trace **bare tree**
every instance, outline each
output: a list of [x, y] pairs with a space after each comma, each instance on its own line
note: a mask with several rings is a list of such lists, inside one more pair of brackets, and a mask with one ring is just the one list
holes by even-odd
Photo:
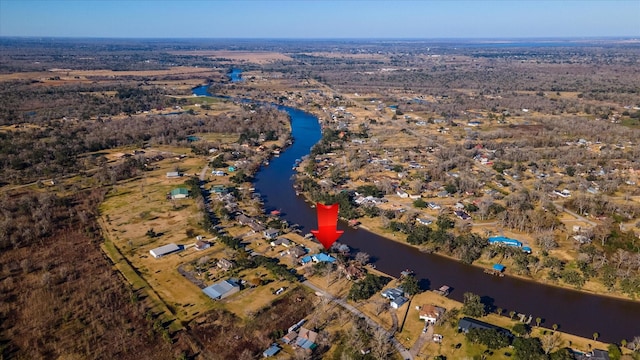
[[394, 351], [393, 346], [388, 336], [385, 332], [379, 329], [374, 332], [372, 340], [372, 353], [376, 359], [388, 359]]
[[563, 341], [559, 332], [554, 332], [549, 334], [543, 335], [540, 339], [542, 347], [545, 353], [545, 354], [549, 354], [554, 348], [559, 347], [562, 345]]
[[367, 264], [370, 260], [370, 256], [368, 253], [364, 252], [357, 252], [355, 256], [355, 261], [363, 265]]

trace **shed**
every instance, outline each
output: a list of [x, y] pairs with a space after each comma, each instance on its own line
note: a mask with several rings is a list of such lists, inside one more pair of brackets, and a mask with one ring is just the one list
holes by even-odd
[[228, 279], [209, 286], [202, 290], [206, 295], [215, 300], [223, 299], [235, 293], [240, 291], [240, 287], [238, 283], [232, 279]]
[[263, 357], [265, 358], [273, 356], [278, 353], [281, 349], [278, 345], [274, 343], [268, 349], [263, 352]]
[[177, 178], [181, 176], [181, 174], [179, 172], [175, 171], [173, 172], [167, 172], [166, 175], [167, 178]]
[[181, 250], [181, 247], [180, 247], [174, 243], [172, 243], [150, 250], [150, 254], [155, 258], [159, 258], [163, 256], [171, 253], [176, 252]]

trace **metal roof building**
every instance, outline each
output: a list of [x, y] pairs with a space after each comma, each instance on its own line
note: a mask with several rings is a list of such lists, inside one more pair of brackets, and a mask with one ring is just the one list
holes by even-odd
[[268, 357], [274, 356], [276, 354], [281, 350], [279, 346], [278, 345], [274, 343], [268, 349], [263, 352], [263, 357], [267, 358]]
[[235, 293], [240, 291], [240, 287], [238, 283], [232, 279], [228, 279], [217, 283], [205, 288], [202, 290], [206, 295], [215, 300], [223, 299]]
[[502, 236], [496, 236], [494, 237], [490, 237], [488, 240], [490, 244], [503, 244], [511, 246], [519, 247], [523, 246], [521, 242], [517, 240]]
[[181, 250], [181, 247], [173, 243], [171, 243], [166, 245], [150, 250], [150, 254], [155, 258], [159, 258], [163, 256], [171, 253], [176, 252]]
[[494, 329], [498, 331], [506, 334], [512, 336], [511, 332], [504, 328], [491, 324], [483, 322], [479, 320], [467, 317], [464, 317], [458, 321], [458, 329], [464, 333], [468, 333], [470, 329]]

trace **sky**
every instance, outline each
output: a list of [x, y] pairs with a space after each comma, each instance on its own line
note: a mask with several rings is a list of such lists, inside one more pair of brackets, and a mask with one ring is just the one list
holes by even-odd
[[59, 37], [171, 38], [400, 38], [423, 39], [450, 38], [542, 38], [565, 37], [640, 37], [640, 0], [507, 0], [495, 1], [473, 0], [400, 0], [392, 1], [342, 0], [163, 0], [0, 0], [0, 36]]

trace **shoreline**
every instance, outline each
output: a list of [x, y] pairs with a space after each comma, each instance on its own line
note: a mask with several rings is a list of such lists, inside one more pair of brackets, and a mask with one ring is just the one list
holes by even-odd
[[[504, 273], [504, 276], [515, 278], [525, 281], [543, 285], [586, 294], [627, 301], [634, 303], [640, 303], [640, 299], [633, 299], [629, 297], [618, 294], [604, 293], [580, 289], [566, 285], [556, 283], [539, 281], [533, 278], [523, 276], [511, 273]], [[389, 234], [373, 230], [366, 225], [361, 223], [356, 229], [361, 229], [384, 238], [413, 248], [423, 252], [421, 248], [415, 245], [410, 244], [398, 237], [389, 236]], [[426, 253], [448, 259], [453, 261], [460, 262], [460, 260], [454, 257], [438, 251], [434, 251], [432, 252], [424, 252]], [[475, 262], [467, 265], [484, 270], [491, 268]], [[313, 204], [313, 201], [310, 200], [306, 193], [298, 190], [299, 196], [303, 196], [306, 203]], [[376, 269], [379, 272], [395, 279], [398, 277], [388, 274]], [[340, 218], [341, 221], [347, 222], [347, 220]]]
[[[511, 273], [504, 273], [504, 277], [510, 277], [534, 283], [563, 289], [591, 295], [600, 296], [608, 298], [614, 298], [620, 300], [626, 300], [635, 303], [639, 303], [640, 299], [634, 299], [617, 294], [595, 292], [593, 291], [576, 289], [575, 287], [567, 286], [561, 284], [549, 282], [537, 281], [536, 279]], [[410, 244], [405, 241], [401, 241], [401, 239], [397, 237], [391, 237], [384, 233], [377, 232], [366, 226], [361, 225], [358, 227], [371, 233], [385, 238], [386, 239], [400, 243], [416, 249], [422, 252], [420, 247]], [[459, 262], [461, 261], [454, 257], [437, 251], [425, 252], [426, 253]], [[475, 262], [467, 265], [483, 270], [491, 268]], [[490, 276], [492, 275], [486, 274]]]

